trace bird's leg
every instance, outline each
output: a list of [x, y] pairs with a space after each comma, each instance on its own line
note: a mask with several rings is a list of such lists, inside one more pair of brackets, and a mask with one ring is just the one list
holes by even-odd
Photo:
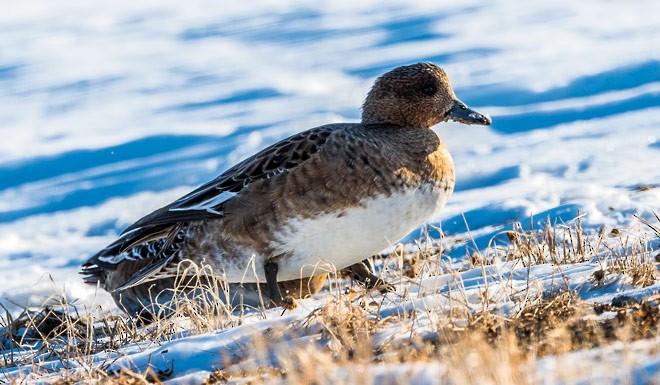
[[296, 307], [295, 301], [292, 296], [283, 297], [277, 280], [278, 266], [277, 262], [270, 261], [265, 263], [264, 267], [266, 279], [266, 283], [268, 288], [270, 298], [274, 305], [283, 307], [286, 310], [290, 310]]
[[264, 267], [266, 279], [267, 286], [269, 291], [269, 296], [272, 301], [278, 306], [282, 304], [283, 299], [277, 280], [278, 266], [277, 262], [270, 261], [265, 263]]
[[365, 285], [368, 289], [374, 288], [379, 280], [379, 278], [375, 275], [373, 273], [370, 262], [367, 260], [362, 261], [353, 265], [349, 266], [350, 273], [352, 278], [361, 283]]
[[395, 291], [395, 288], [374, 274], [373, 273], [373, 268], [369, 259], [362, 260], [364, 261], [349, 266], [349, 268], [352, 278], [361, 283], [364, 284], [367, 289], [372, 289], [377, 288], [382, 293]]

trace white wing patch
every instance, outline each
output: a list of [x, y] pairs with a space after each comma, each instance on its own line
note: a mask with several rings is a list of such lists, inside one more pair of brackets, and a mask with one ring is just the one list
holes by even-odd
[[206, 211], [213, 214], [222, 215], [222, 213], [215, 210], [213, 208], [223, 203], [237, 195], [237, 193], [233, 192], [227, 192], [225, 191], [206, 200], [201, 202], [194, 205], [183, 205], [171, 208], [167, 211], [178, 211], [199, 210]]
[[126, 260], [132, 261], [137, 259], [136, 258], [129, 256], [127, 252], [125, 252], [117, 255], [105, 256], [101, 256], [97, 258], [101, 262], [112, 265], [117, 265], [121, 262], [122, 262]]
[[132, 261], [139, 260], [152, 257], [158, 254], [160, 247], [165, 242], [161, 241], [157, 241], [148, 243], [141, 247], [134, 247], [119, 254], [115, 255], [99, 256], [98, 259], [101, 262], [112, 265], [117, 265], [125, 260]]

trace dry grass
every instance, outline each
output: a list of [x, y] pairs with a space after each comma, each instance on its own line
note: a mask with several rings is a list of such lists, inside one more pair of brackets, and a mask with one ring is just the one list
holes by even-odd
[[[276, 351], [278, 367], [254, 364], [245, 366], [237, 365], [213, 373], [206, 383], [243, 383], [256, 384], [269, 381], [299, 384], [331, 384], [339, 382], [354, 384], [382, 383], [383, 378], [390, 379], [384, 383], [407, 383], [425, 368], [431, 368], [432, 376], [442, 383], [457, 384], [532, 384], [536, 383], [528, 368], [539, 358], [620, 342], [627, 342], [659, 336], [658, 323], [660, 316], [657, 307], [642, 303], [607, 309], [614, 316], [602, 318], [589, 317], [605, 310], [574, 299], [570, 293], [562, 293], [553, 297], [541, 299], [529, 304], [513, 317], [505, 318], [488, 313], [473, 314], [467, 327], [462, 327], [447, 319], [449, 327], [439, 330], [435, 339], [412, 338], [400, 344], [379, 345], [371, 338], [380, 330], [397, 321], [391, 320], [377, 320], [365, 310], [359, 299], [351, 300], [335, 298], [328, 308], [311, 314], [307, 321], [309, 325], [322, 325], [321, 335], [326, 344], [311, 343]], [[264, 337], [253, 342], [253, 351], [264, 351], [271, 341]], [[408, 370], [394, 370], [383, 377], [378, 375], [377, 368], [400, 368], [409, 364]]]
[[78, 376], [74, 375], [59, 379], [53, 382], [53, 385], [70, 385], [93, 382], [100, 383], [104, 385], [145, 385], [155, 383], [162, 384], [161, 379], [151, 369], [143, 373], [138, 373], [128, 370], [123, 370], [115, 376], [108, 376], [98, 372], [90, 376]]
[[[128, 345], [136, 345], [144, 349], [186, 336], [206, 333], [238, 326], [242, 321], [242, 317], [236, 317], [226, 303], [226, 290], [217, 279], [209, 280], [207, 270], [186, 266], [193, 274], [182, 280], [174, 291], [173, 299], [161, 313], [148, 315], [155, 321], [146, 323], [144, 319], [134, 319], [106, 313], [100, 307], [91, 312], [86, 309], [81, 311], [62, 296], [51, 297], [44, 301], [47, 305], [34, 309], [25, 309], [18, 317], [12, 317], [8, 311], [0, 322], [0, 370], [20, 366], [31, 366], [32, 376], [51, 375], [50, 370], [38, 364], [55, 359], [65, 368], [76, 368], [76, 375], [59, 381], [65, 383], [75, 377], [93, 379], [106, 383], [110, 378], [104, 369], [112, 360], [102, 363], [94, 363], [91, 356], [100, 352], [115, 352]], [[110, 376], [121, 383], [138, 383], [141, 375], [130, 372], [114, 374]], [[169, 373], [148, 373], [143, 376], [147, 380], [167, 377]], [[191, 286], [197, 289], [194, 295], [189, 295]]]
[[[497, 302], [491, 304], [487, 286], [480, 307], [469, 303], [467, 294], [459, 290], [446, 295], [448, 305], [417, 310], [416, 296], [407, 291], [382, 297], [358, 290], [345, 291], [345, 278], [336, 278], [330, 282], [330, 295], [323, 306], [311, 311], [302, 322], [277, 329], [267, 329], [244, 347], [245, 354], [226, 362], [206, 379], [206, 384], [227, 383], [312, 383], [316, 384], [347, 383], [405, 383], [427, 376], [448, 384], [536, 384], [532, 368], [539, 358], [624, 342], [660, 337], [660, 314], [655, 296], [640, 300], [620, 296], [610, 303], [592, 303], [581, 300], [574, 291], [540, 291], [530, 283], [528, 290], [510, 294], [510, 310], [504, 313]], [[59, 306], [26, 311], [17, 318], [6, 317], [3, 323], [0, 369], [32, 363], [33, 376], [53, 375], [34, 362], [57, 358], [69, 369], [74, 362], [77, 369], [66, 372], [57, 380], [59, 384], [88, 383], [141, 384], [165, 381], [171, 373], [155, 371], [107, 373], [105, 364], [93, 363], [89, 356], [97, 352], [115, 351], [129, 344], [138, 344], [143, 349], [180, 337], [234, 327], [244, 322], [244, 314], [220, 305], [225, 294], [223, 286], [209, 286], [206, 279], [203, 294], [195, 298], [181, 296], [181, 301], [173, 303], [170, 316], [152, 315], [156, 321], [146, 326], [125, 318], [98, 313], [80, 312], [62, 299]], [[548, 224], [541, 229], [523, 229], [518, 226], [493, 238], [488, 249], [472, 255], [465, 269], [515, 261], [526, 267], [543, 264], [558, 266], [588, 262], [600, 266], [591, 279], [595, 287], [606, 284], [612, 277], [621, 277], [633, 287], [646, 287], [658, 281], [656, 253], [646, 233], [612, 229], [586, 234], [579, 221], [570, 226]], [[384, 279], [392, 283], [403, 283], [405, 288], [423, 284], [420, 275], [430, 277], [461, 273], [441, 258], [443, 248], [427, 239], [414, 251], [399, 251], [382, 259]], [[381, 309], [397, 305], [402, 311], [383, 315]], [[660, 236], [658, 225], [643, 223]], [[263, 310], [256, 316], [266, 317]]]

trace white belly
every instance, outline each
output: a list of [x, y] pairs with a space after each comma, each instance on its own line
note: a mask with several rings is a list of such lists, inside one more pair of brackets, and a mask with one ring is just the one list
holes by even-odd
[[283, 254], [287, 255], [278, 262], [279, 267], [278, 280], [286, 280], [295, 279], [347, 267], [373, 255], [394, 244], [437, 213], [440, 208], [446, 203], [449, 193], [441, 189], [427, 188], [404, 194], [395, 194], [389, 197], [378, 196], [367, 201], [362, 207], [349, 209], [341, 213], [326, 214], [310, 219], [295, 219], [290, 221], [287, 226], [277, 233], [274, 241], [271, 245], [275, 251], [275, 255]]

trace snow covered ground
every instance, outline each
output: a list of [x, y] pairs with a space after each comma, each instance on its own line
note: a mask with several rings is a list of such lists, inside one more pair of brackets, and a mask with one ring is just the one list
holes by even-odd
[[[77, 273], [80, 263], [133, 221], [180, 196], [255, 151], [293, 133], [324, 123], [359, 120], [361, 103], [374, 78], [394, 66], [432, 60], [446, 69], [461, 100], [494, 118], [492, 127], [463, 126], [449, 123], [436, 127], [455, 157], [457, 190], [437, 219], [448, 239], [468, 238], [466, 222], [474, 241], [448, 251], [457, 264], [476, 246], [484, 250], [493, 235], [517, 221], [569, 221], [583, 212], [586, 228], [641, 228], [631, 214], [650, 219], [660, 204], [660, 174], [660, 17], [658, 1], [566, 1], [520, 3], [515, 1], [415, 2], [338, 1], [315, 4], [292, 1], [254, 1], [237, 5], [207, 1], [183, 2], [168, 1], [93, 3], [58, 0], [48, 2], [24, 1], [12, 4], [0, 16], [0, 176], [0, 304], [14, 314], [26, 305], [38, 305], [55, 293], [63, 293], [80, 306], [114, 308], [109, 296], [83, 284]], [[126, 358], [139, 366], [154, 357], [182, 362], [172, 357], [194, 355], [191, 345], [227, 349], [242, 337], [277, 324], [295, 324], [325, 300], [322, 295], [282, 318], [277, 310], [234, 329], [183, 339]], [[650, 351], [639, 356], [626, 373], [660, 374], [660, 356]], [[204, 354], [176, 374], [203, 377], [216, 363]], [[599, 266], [587, 263], [566, 268], [575, 288], [586, 281]], [[635, 288], [622, 283], [582, 298], [606, 302]], [[466, 291], [482, 289], [481, 271], [468, 270], [461, 283]], [[541, 265], [532, 275], [540, 282], [555, 282], [556, 268]], [[501, 265], [492, 277], [516, 277], [514, 266]], [[658, 293], [657, 284], [631, 294], [643, 296]], [[559, 357], [557, 362], [539, 361], [541, 371], [571, 357]], [[419, 294], [424, 301], [441, 301], [432, 295]]]

